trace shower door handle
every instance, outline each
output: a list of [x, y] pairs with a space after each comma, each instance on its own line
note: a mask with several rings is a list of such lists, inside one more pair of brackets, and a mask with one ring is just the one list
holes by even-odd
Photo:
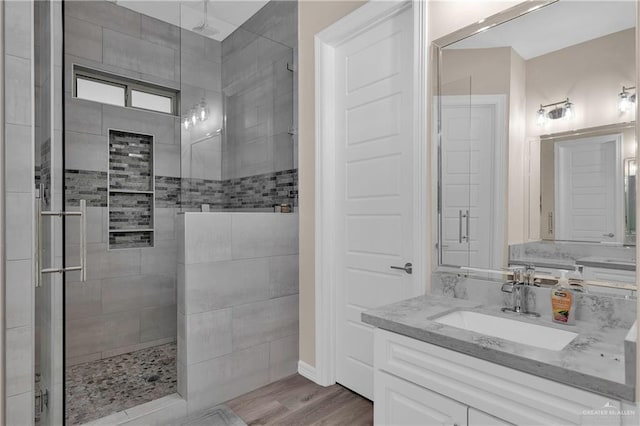
[[[41, 287], [42, 278], [42, 274], [71, 272], [72, 271], [80, 271], [81, 276], [80, 279], [81, 282], [86, 282], [86, 258], [87, 254], [86, 237], [86, 200], [80, 200], [80, 211], [75, 212], [69, 211], [42, 211], [42, 198], [38, 197], [36, 210], [36, 229], [35, 272], [35, 287]], [[80, 219], [80, 265], [62, 268], [41, 268], [41, 256], [42, 240], [41, 221], [43, 217], [57, 217], [62, 218], [67, 216], [78, 216]]]

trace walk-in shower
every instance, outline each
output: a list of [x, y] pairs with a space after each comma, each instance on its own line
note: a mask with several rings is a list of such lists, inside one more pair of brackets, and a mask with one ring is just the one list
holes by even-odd
[[[36, 116], [35, 155], [37, 194], [41, 203], [39, 269], [47, 269], [36, 292], [35, 363], [36, 421], [42, 424], [83, 424], [109, 415], [113, 424], [142, 414], [144, 409], [131, 409], [154, 400], [171, 402], [173, 415], [213, 404], [295, 372], [297, 360], [297, 175], [296, 102], [297, 3], [293, 1], [212, 2], [204, 1], [95, 1], [39, 1], [34, 3], [35, 91]], [[250, 357], [254, 366], [266, 364], [238, 385], [221, 376], [202, 377], [199, 389], [193, 376], [199, 365], [240, 365]], [[202, 257], [220, 247], [199, 244], [208, 239], [218, 240], [222, 227], [210, 223], [229, 220], [228, 256]], [[211, 386], [227, 389], [216, 397], [200, 395]], [[219, 332], [217, 322], [228, 320], [227, 330]], [[190, 303], [195, 293], [202, 304]], [[265, 235], [265, 229], [282, 231]]]

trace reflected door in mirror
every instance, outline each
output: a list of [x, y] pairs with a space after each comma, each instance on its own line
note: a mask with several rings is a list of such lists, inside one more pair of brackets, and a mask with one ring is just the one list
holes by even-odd
[[501, 156], [501, 145], [499, 136], [501, 127], [497, 124], [500, 120], [502, 98], [498, 96], [444, 96], [441, 100], [441, 151], [442, 159], [441, 180], [442, 184], [441, 203], [441, 263], [446, 265], [485, 268], [500, 268], [502, 264], [502, 233], [495, 228], [501, 227], [501, 222], [495, 222], [496, 215], [502, 208], [499, 194], [502, 189], [495, 187], [494, 174], [501, 168], [496, 166], [496, 156]]
[[619, 134], [577, 139], [554, 143], [555, 183], [555, 215], [556, 219], [555, 240], [602, 242], [622, 244], [624, 235], [623, 227], [623, 186], [621, 168], [620, 151], [623, 137]]

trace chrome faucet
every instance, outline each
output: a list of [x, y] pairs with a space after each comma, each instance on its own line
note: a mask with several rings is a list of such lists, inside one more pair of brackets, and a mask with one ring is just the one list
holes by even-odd
[[505, 307], [501, 309], [504, 312], [510, 312], [520, 314], [535, 316], [540, 316], [538, 313], [529, 311], [527, 307], [527, 302], [529, 287], [530, 286], [534, 285], [533, 277], [535, 269], [532, 267], [527, 267], [526, 272], [522, 269], [517, 269], [513, 270], [513, 280], [503, 284], [501, 290], [503, 292], [512, 294], [513, 303], [513, 307], [509, 308]]

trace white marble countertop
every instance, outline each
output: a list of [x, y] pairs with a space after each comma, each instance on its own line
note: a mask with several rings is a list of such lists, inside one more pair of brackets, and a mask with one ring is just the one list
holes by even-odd
[[[628, 329], [610, 327], [594, 330], [594, 324], [578, 321], [573, 326], [557, 324], [549, 318], [534, 318], [501, 312], [499, 306], [484, 305], [480, 302], [440, 296], [419, 296], [362, 313], [362, 321], [373, 326], [515, 369], [606, 396], [630, 401], [634, 400], [634, 386], [625, 382], [624, 341]], [[574, 332], [579, 335], [563, 349], [559, 351], [547, 350], [469, 331], [434, 322], [433, 320], [447, 313], [459, 310], [468, 310]]]

